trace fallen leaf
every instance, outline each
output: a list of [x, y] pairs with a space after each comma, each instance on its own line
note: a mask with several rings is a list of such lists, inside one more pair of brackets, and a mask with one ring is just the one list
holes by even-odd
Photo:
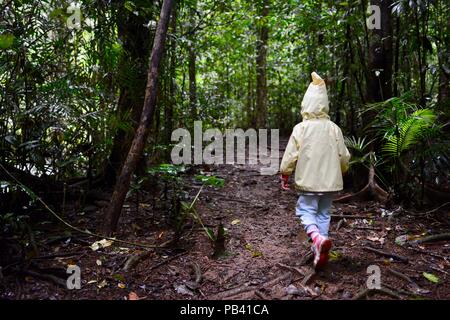
[[341, 259], [342, 255], [340, 252], [336, 251], [332, 251], [334, 250], [330, 251], [329, 256], [329, 260], [332, 261], [336, 261], [340, 259]]
[[106, 280], [104, 280], [100, 282], [97, 286], [100, 290], [101, 289], [103, 288], [108, 284]]
[[428, 280], [433, 283], [437, 283], [439, 282], [439, 278], [436, 276], [430, 273], [423, 272], [423, 276]]
[[97, 258], [96, 263], [99, 267], [100, 266], [102, 265], [102, 261], [98, 259]]
[[124, 283], [120, 282], [118, 283], [118, 287], [122, 289], [126, 288], [126, 285]]
[[238, 219], [236, 219], [231, 222], [232, 225], [236, 225], [240, 223], [240, 220]]
[[108, 247], [112, 245], [113, 243], [113, 241], [105, 239], [100, 240], [95, 242], [90, 246], [93, 251], [97, 251], [98, 249]]
[[183, 284], [181, 285], [175, 285], [175, 291], [180, 294], [193, 296], [195, 294], [190, 290]]

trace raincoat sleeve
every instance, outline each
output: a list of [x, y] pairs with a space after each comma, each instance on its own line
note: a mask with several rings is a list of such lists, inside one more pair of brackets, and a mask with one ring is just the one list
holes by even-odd
[[336, 127], [336, 132], [337, 136], [336, 137], [338, 149], [338, 151], [340, 159], [341, 172], [344, 173], [348, 171], [349, 167], [349, 161], [351, 156], [350, 153], [345, 145], [344, 138], [342, 132], [340, 128]]
[[299, 154], [299, 133], [300, 129], [299, 126], [294, 127], [294, 128], [284, 153], [280, 167], [280, 173], [283, 175], [290, 175], [295, 168], [296, 164]]

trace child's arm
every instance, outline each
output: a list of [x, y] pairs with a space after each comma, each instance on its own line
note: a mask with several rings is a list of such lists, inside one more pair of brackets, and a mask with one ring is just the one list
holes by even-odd
[[350, 153], [345, 145], [344, 138], [341, 129], [337, 127], [337, 139], [338, 151], [340, 159], [341, 170], [342, 174], [346, 173], [348, 171], [349, 165], [349, 161], [351, 156]]
[[289, 174], [290, 176], [295, 168], [295, 166], [298, 158], [299, 148], [298, 142], [296, 137], [298, 136], [297, 130], [299, 130], [299, 126], [295, 126], [293, 130], [288, 143], [285, 150], [280, 167], [280, 170], [282, 182], [282, 189], [288, 189], [287, 179], [288, 179]]

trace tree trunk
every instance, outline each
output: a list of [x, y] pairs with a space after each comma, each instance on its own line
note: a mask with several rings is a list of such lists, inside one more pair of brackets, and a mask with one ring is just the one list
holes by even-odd
[[263, 128], [266, 126], [267, 116], [267, 81], [266, 77], [267, 57], [267, 53], [269, 32], [268, 25], [266, 20], [269, 14], [269, 0], [263, 0], [259, 2], [260, 8], [261, 26], [258, 33], [259, 33], [256, 47], [257, 52], [256, 63], [256, 74], [257, 72], [256, 81], [256, 128]]
[[449, 110], [447, 109], [450, 105], [450, 33], [450, 17], [448, 16], [446, 25], [447, 32], [443, 34], [444, 39], [442, 39], [443, 45], [439, 49], [438, 55], [439, 61], [439, 78], [438, 99], [438, 103], [442, 110]]
[[196, 75], [196, 45], [195, 28], [196, 2], [190, 10], [190, 40], [188, 46], [188, 66], [189, 88], [189, 101], [192, 119], [193, 121], [197, 120], [197, 98]]
[[370, 4], [379, 6], [381, 13], [381, 29], [372, 29], [372, 39], [370, 43], [369, 56], [369, 70], [367, 91], [366, 93], [368, 102], [378, 102], [386, 100], [392, 97], [392, 70], [393, 60], [392, 21], [391, 8], [392, 0], [372, 0]]
[[[114, 5], [118, 7], [117, 16], [117, 21], [118, 35], [123, 44], [123, 54], [119, 66], [119, 73], [118, 77], [120, 84], [120, 94], [117, 109], [117, 122], [122, 124], [114, 136], [112, 149], [109, 158], [105, 167], [105, 181], [110, 184], [114, 183], [131, 145], [134, 131], [137, 127], [142, 109], [144, 97], [146, 78], [146, 68], [151, 36], [150, 32], [144, 25], [148, 22], [148, 18], [141, 15], [137, 16], [124, 7], [124, 1], [114, 1]], [[123, 123], [130, 123], [132, 130], [121, 129], [128, 126]]]
[[[176, 78], [176, 63], [177, 59], [176, 54], [176, 40], [173, 36], [170, 44], [171, 46], [170, 64], [169, 77], [170, 84], [169, 82], [168, 102], [165, 107], [164, 114], [164, 118], [165, 134], [164, 143], [168, 145], [171, 143], [171, 135], [173, 128], [173, 114], [176, 101], [176, 88], [175, 84]], [[177, 30], [177, 11], [176, 4], [174, 4], [172, 16], [171, 21], [171, 31], [174, 36]], [[170, 158], [170, 151], [168, 151], [165, 157]]]
[[118, 222], [126, 195], [129, 189], [131, 178], [142, 155], [149, 129], [155, 110], [160, 61], [164, 51], [164, 47], [170, 16], [170, 12], [173, 5], [173, 0], [164, 0], [161, 10], [160, 19], [158, 23], [153, 45], [148, 72], [147, 82], [143, 107], [139, 125], [134, 137], [132, 144], [116, 184], [111, 200], [105, 212], [105, 222], [103, 228], [104, 233], [109, 235], [116, 230]]

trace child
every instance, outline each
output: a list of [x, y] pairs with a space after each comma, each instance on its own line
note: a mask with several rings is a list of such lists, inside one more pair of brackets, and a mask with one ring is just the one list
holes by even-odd
[[335, 193], [343, 189], [343, 183], [342, 174], [347, 171], [350, 154], [345, 145], [341, 129], [328, 118], [329, 109], [327, 92], [325, 82], [320, 76], [312, 72], [312, 81], [306, 92], [301, 105], [301, 113], [303, 120], [294, 127], [284, 154], [280, 168], [282, 189], [289, 190], [288, 179], [295, 167], [295, 187], [300, 193], [296, 208], [296, 215], [300, 217], [305, 230], [312, 241], [312, 248], [314, 255], [314, 269], [322, 269], [328, 261], [328, 254], [331, 247], [331, 242], [328, 238], [328, 233], [330, 222], [329, 210]]

